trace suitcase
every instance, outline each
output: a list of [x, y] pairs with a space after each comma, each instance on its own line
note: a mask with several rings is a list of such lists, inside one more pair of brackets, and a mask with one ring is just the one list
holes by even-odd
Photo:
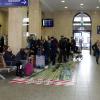
[[45, 56], [43, 55], [36, 55], [36, 67], [39, 68], [44, 68], [45, 66]]
[[24, 75], [24, 70], [21, 62], [19, 61], [17, 61], [16, 64], [17, 67], [16, 72], [16, 76], [23, 77]]
[[26, 76], [30, 76], [33, 72], [34, 71], [33, 66], [33, 64], [29, 63], [28, 62], [25, 66], [24, 71]]

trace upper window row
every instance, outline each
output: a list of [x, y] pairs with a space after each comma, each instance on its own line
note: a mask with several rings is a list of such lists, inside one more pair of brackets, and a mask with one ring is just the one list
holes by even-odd
[[74, 20], [74, 22], [82, 22], [80, 21], [86, 22], [90, 22], [91, 21], [90, 17], [82, 17], [78, 16], [80, 17], [75, 17]]

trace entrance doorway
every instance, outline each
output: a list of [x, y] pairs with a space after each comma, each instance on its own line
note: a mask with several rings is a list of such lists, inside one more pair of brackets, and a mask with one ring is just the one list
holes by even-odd
[[86, 31], [76, 31], [78, 32], [74, 32], [74, 38], [76, 41], [76, 46], [80, 47], [78, 48], [89, 50], [90, 48], [90, 32]]
[[90, 50], [90, 54], [91, 52], [91, 32], [92, 24], [91, 17], [86, 13], [81, 11], [81, 12], [75, 15], [73, 19], [73, 34], [74, 38], [76, 41], [76, 46], [77, 46], [82, 49], [86, 50]]

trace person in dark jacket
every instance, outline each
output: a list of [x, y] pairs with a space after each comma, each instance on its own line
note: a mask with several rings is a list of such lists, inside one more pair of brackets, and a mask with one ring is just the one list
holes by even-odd
[[100, 41], [98, 40], [95, 45], [95, 49], [94, 53], [95, 51], [96, 63], [99, 64], [100, 51]]
[[52, 65], [55, 65], [56, 59], [57, 49], [57, 45], [55, 41], [54, 37], [51, 37], [50, 50], [50, 57], [51, 55], [50, 59], [51, 58]]
[[4, 43], [4, 37], [2, 35], [0, 38], [0, 53], [4, 52], [3, 51]]
[[19, 49], [21, 50], [17, 53], [16, 58], [17, 61], [24, 60], [28, 59], [27, 58], [27, 54], [25, 53], [25, 49], [21, 48], [23, 49]]
[[67, 42], [65, 38], [63, 37], [65, 36], [61, 36], [61, 39], [59, 41], [59, 47], [60, 51], [59, 58], [59, 62], [66, 62], [66, 48]]
[[50, 45], [48, 41], [46, 39], [43, 45], [45, 58], [45, 64], [48, 65], [49, 64], [50, 52], [50, 46], [48, 45]]
[[8, 66], [15, 66], [16, 65], [15, 56], [12, 52], [13, 51], [9, 48], [8, 47], [7, 51], [5, 51], [3, 56], [6, 64]]
[[68, 60], [71, 52], [71, 50], [70, 52], [71, 48], [71, 44], [69, 39], [67, 39], [66, 52], [67, 58]]
[[97, 56], [96, 55], [95, 52], [96, 54], [97, 43], [100, 41], [98, 40], [92, 45], [93, 55], [93, 56]]
[[71, 51], [75, 52], [76, 50], [75, 51], [76, 47], [76, 42], [74, 38], [72, 36], [71, 39]]

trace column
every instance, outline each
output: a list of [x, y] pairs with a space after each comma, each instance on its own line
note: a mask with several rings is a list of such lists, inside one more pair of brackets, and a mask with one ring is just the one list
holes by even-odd
[[41, 36], [41, 7], [40, 0], [30, 0], [29, 11], [29, 33], [36, 33], [37, 37], [40, 38]]
[[8, 21], [8, 45], [11, 47], [12, 51], [16, 54], [20, 49], [21, 47], [22, 49], [22, 44], [23, 38], [22, 40], [23, 34], [23, 25], [22, 27], [23, 21], [24, 11], [25, 11], [23, 6], [23, 8], [19, 7], [17, 8], [9, 8]]

